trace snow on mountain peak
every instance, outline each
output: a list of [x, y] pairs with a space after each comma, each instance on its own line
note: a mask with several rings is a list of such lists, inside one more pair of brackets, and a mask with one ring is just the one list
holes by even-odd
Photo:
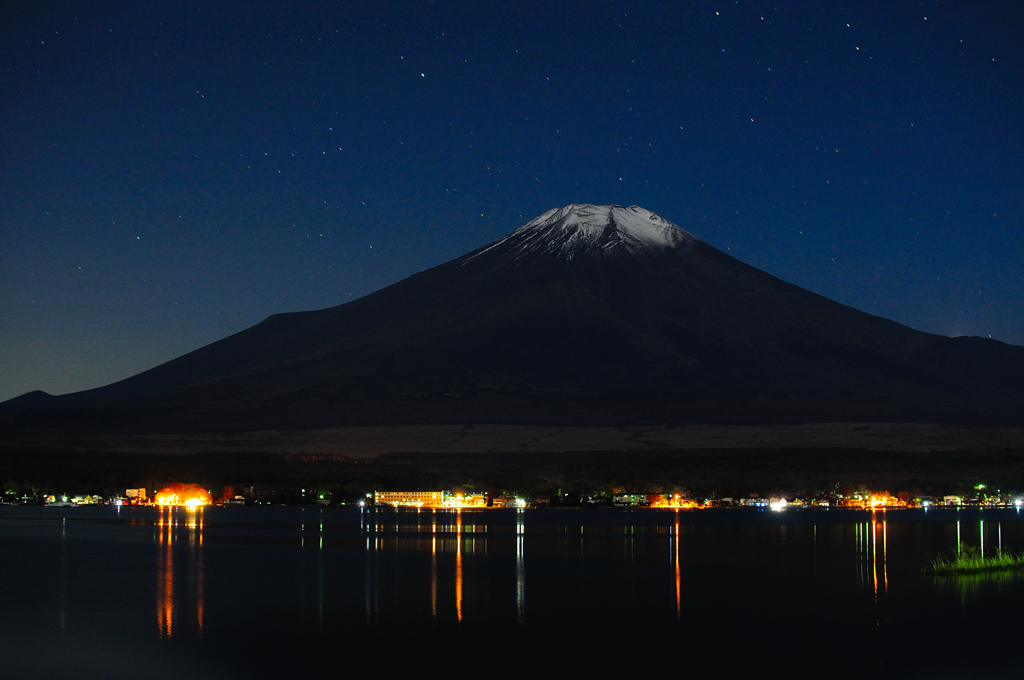
[[694, 243], [700, 240], [666, 219], [638, 206], [625, 207], [614, 205], [571, 204], [564, 207], [550, 210], [524, 225], [508, 236], [476, 254], [474, 258], [503, 245], [513, 246], [516, 259], [529, 254], [551, 253], [569, 260], [582, 251], [623, 249], [633, 254], [663, 251]]
[[611, 205], [571, 204], [562, 208], [550, 210], [522, 227], [519, 231], [538, 230], [552, 228], [571, 233], [571, 240], [596, 240], [603, 236], [615, 234], [622, 240], [647, 249], [660, 249], [675, 247], [681, 239], [691, 241], [696, 239], [674, 224], [647, 210], [638, 206], [627, 207]]

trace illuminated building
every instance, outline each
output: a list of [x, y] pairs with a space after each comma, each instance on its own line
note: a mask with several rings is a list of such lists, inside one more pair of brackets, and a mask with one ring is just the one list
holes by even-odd
[[466, 496], [460, 493], [454, 495], [446, 496], [443, 501], [444, 507], [459, 508], [487, 508], [487, 494], [474, 494]]
[[389, 505], [395, 507], [423, 507], [434, 508], [445, 507], [445, 502], [444, 492], [440, 491], [374, 491], [374, 504], [379, 505]]

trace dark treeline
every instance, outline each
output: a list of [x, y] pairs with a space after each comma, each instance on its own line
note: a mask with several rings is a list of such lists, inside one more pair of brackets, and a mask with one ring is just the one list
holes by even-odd
[[354, 498], [376, 489], [406, 490], [457, 489], [472, 491], [501, 490], [523, 493], [567, 493], [592, 494], [612, 490], [660, 493], [687, 488], [696, 497], [738, 497], [775, 494], [818, 495], [857, 487], [935, 496], [958, 492], [980, 483], [1009, 492], [1024, 490], [1024, 449], [1000, 451], [968, 451], [915, 453], [823, 448], [700, 450], [670, 450], [639, 452], [556, 452], [447, 454], [427, 453], [389, 454], [366, 460], [319, 454], [299, 455], [253, 452], [213, 452], [190, 455], [90, 451], [86, 453], [69, 449], [0, 447], [0, 482], [11, 488], [31, 488], [41, 494], [85, 493], [109, 496], [122, 494], [126, 488], [158, 489], [172, 483], [198, 483], [213, 491], [251, 486], [303, 487], [331, 491], [335, 499]]

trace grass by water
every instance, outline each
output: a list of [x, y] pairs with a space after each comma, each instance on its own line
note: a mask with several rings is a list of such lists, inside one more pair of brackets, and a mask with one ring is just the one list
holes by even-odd
[[924, 569], [925, 573], [936, 575], [958, 575], [1024, 569], [1024, 554], [1014, 554], [1007, 552], [998, 552], [995, 556], [983, 557], [978, 549], [972, 546], [963, 548], [957, 556], [951, 560], [941, 555], [936, 558], [929, 567]]

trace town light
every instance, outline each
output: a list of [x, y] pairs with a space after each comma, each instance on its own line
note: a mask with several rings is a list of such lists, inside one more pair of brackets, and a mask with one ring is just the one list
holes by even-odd
[[156, 505], [161, 506], [183, 506], [194, 508], [210, 504], [211, 500], [209, 493], [203, 488], [194, 484], [173, 484], [159, 491], [156, 495]]

